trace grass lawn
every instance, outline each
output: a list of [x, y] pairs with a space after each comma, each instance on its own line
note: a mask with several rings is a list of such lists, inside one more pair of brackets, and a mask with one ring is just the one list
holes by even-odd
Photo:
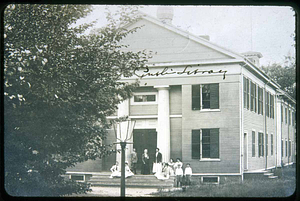
[[287, 197], [291, 195], [295, 192], [296, 185], [296, 181], [295, 168], [285, 167], [282, 172], [282, 177], [275, 179], [261, 179], [251, 180], [253, 179], [246, 180], [242, 183], [228, 183], [216, 185], [208, 184], [197, 185], [187, 188], [185, 192], [180, 191], [166, 192], [158, 192], [153, 194], [153, 196], [166, 197]]

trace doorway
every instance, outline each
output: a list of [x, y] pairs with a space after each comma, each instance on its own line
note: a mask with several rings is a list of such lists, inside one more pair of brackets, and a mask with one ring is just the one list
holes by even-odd
[[133, 134], [133, 148], [135, 148], [137, 153], [138, 158], [137, 167], [137, 171], [140, 173], [142, 165], [142, 155], [144, 151], [144, 149], [148, 149], [148, 153], [150, 158], [149, 161], [150, 168], [150, 172], [152, 172], [152, 167], [155, 156], [155, 150], [157, 146], [157, 134], [156, 129], [134, 129]]

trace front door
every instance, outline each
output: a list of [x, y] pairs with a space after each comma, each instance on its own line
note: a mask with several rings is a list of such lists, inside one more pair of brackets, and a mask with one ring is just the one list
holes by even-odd
[[148, 153], [150, 158], [149, 162], [150, 166], [150, 172], [152, 172], [152, 166], [155, 156], [155, 150], [157, 146], [157, 133], [155, 129], [134, 129], [133, 134], [133, 148], [135, 148], [137, 153], [138, 157], [137, 169], [140, 174], [140, 172], [142, 164], [142, 155], [144, 151], [144, 149], [148, 149]]

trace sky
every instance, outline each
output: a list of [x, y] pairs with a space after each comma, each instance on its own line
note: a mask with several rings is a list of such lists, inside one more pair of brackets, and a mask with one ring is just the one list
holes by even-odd
[[[231, 50], [237, 53], [242, 53], [248, 51], [253, 51], [260, 52], [263, 56], [260, 60], [260, 65], [266, 65], [274, 63], [283, 63], [285, 56], [295, 56], [294, 40], [292, 36], [295, 32], [295, 22], [294, 11], [289, 6], [173, 6], [174, 14], [172, 24], [177, 27], [196, 35], [209, 35], [210, 41], [220, 46]], [[96, 27], [104, 26], [106, 22], [105, 17], [105, 6], [101, 5], [94, 6], [94, 11], [80, 22], [90, 22], [96, 19]], [[156, 18], [157, 5], [153, 6], [142, 6], [141, 11]], [[110, 5], [112, 11], [116, 8]]]

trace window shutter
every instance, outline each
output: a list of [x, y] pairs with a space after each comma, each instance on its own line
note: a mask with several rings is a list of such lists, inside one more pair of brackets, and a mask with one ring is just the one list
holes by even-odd
[[249, 92], [250, 89], [249, 82], [248, 78], [246, 84], [247, 82], [247, 87], [246, 85], [247, 89], [247, 109], [249, 109], [250, 103], [249, 105], [250, 101], [250, 90]]
[[200, 110], [200, 85], [192, 85], [192, 110]]
[[244, 97], [244, 108], [247, 108], [247, 82], [246, 84], [247, 80], [244, 76], [243, 78], [243, 83]]
[[219, 158], [219, 129], [217, 128], [213, 129], [210, 129], [210, 158]]
[[252, 131], [252, 157], [255, 157], [255, 131]]
[[218, 83], [216, 84], [210, 84], [210, 109], [219, 109], [219, 85]]
[[262, 132], [261, 136], [262, 135], [261, 139], [262, 141], [262, 156], [264, 156], [264, 146], [265, 148], [264, 143], [264, 137]]
[[191, 149], [192, 153], [192, 159], [200, 159], [200, 130], [192, 130], [192, 151]]

